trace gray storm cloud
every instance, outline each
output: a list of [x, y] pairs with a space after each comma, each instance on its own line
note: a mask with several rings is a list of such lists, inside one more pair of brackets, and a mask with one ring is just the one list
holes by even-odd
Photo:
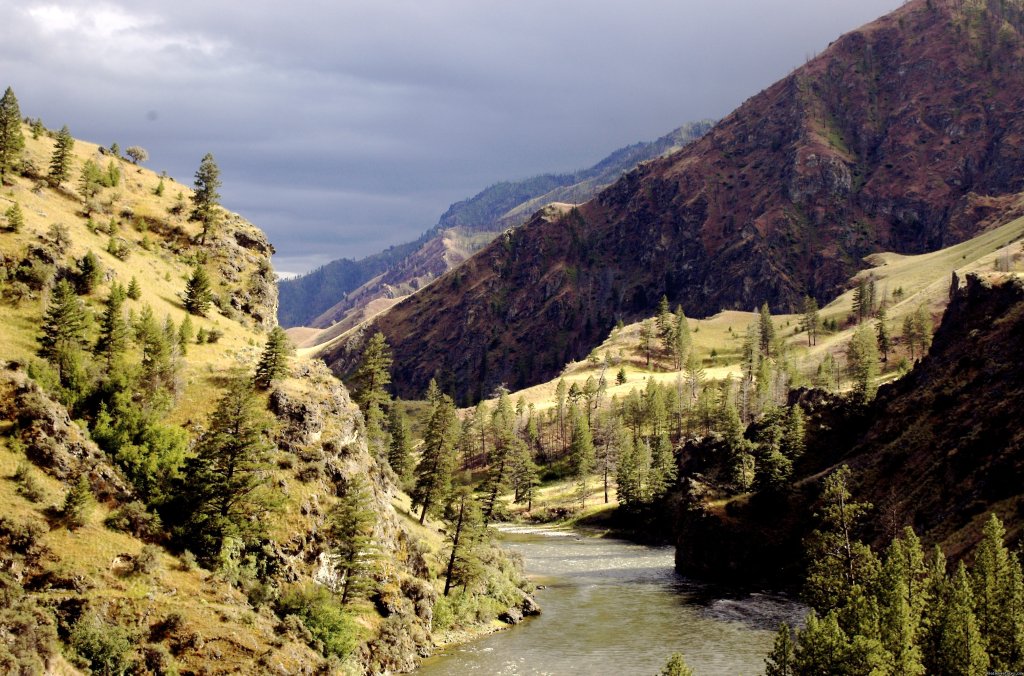
[[52, 128], [67, 123], [77, 136], [101, 143], [140, 144], [150, 151], [149, 165], [189, 184], [201, 155], [213, 151], [222, 170], [224, 204], [262, 226], [278, 249], [274, 264], [283, 271], [302, 271], [342, 256], [359, 257], [414, 238], [431, 226], [450, 203], [469, 196], [495, 181], [586, 167], [620, 145], [652, 139], [689, 120], [721, 116], [842, 34], [898, 6], [898, 0], [774, 0], [605, 2], [589, 0], [452, 1], [399, 0], [262, 2], [49, 2], [0, 0], [0, 86], [13, 86], [25, 115], [40, 116]]

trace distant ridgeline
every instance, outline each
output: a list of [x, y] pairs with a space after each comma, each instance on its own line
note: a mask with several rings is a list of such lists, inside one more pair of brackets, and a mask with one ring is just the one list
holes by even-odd
[[[965, 240], [989, 226], [1008, 221], [1024, 183], [1024, 72], [1020, 29], [1014, 3], [967, 3], [914, 0], [876, 22], [842, 36], [817, 57], [750, 99], [691, 145], [630, 172], [588, 202], [555, 217], [547, 213], [499, 238], [455, 270], [372, 320], [393, 347], [396, 359], [395, 388], [402, 396], [418, 396], [433, 377], [460, 401], [474, 400], [502, 383], [515, 389], [548, 380], [568, 362], [584, 357], [619, 320], [632, 321], [651, 314], [662, 294], [698, 318], [726, 309], [750, 310], [767, 301], [774, 312], [797, 310], [807, 294], [824, 303], [837, 295], [868, 254], [884, 250], [907, 254], [931, 251]], [[360, 346], [339, 344], [328, 349], [324, 357], [338, 372], [348, 372]]]
[[617, 150], [592, 167], [569, 174], [546, 174], [518, 181], [504, 182], [490, 186], [473, 197], [454, 204], [440, 217], [438, 224], [414, 242], [398, 245], [358, 261], [339, 259], [299, 278], [281, 281], [279, 319], [283, 326], [309, 326], [325, 328], [375, 298], [407, 294], [427, 284], [485, 245], [502, 230], [523, 224], [534, 212], [553, 202], [577, 203], [585, 201], [638, 164], [682, 147], [703, 135], [711, 126], [711, 120], [687, 124], [652, 142], [639, 143]]

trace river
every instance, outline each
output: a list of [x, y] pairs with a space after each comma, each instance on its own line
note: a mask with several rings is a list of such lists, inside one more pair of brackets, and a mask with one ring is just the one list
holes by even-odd
[[673, 551], [671, 547], [650, 547], [614, 539], [589, 537], [578, 533], [539, 528], [513, 528], [502, 531], [503, 546], [522, 555], [528, 575], [542, 588], [535, 595], [544, 612], [516, 627], [450, 649], [425, 661], [417, 673], [423, 676], [477, 674], [621, 675], [656, 675], [674, 651], [681, 651], [697, 676], [761, 674], [779, 621], [799, 622], [805, 609], [782, 598], [756, 594], [730, 599], [674, 574]]

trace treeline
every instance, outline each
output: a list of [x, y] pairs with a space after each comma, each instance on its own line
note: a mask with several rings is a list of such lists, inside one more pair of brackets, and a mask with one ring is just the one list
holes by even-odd
[[1021, 672], [1024, 668], [1024, 582], [1019, 553], [1007, 550], [1003, 525], [994, 513], [986, 523], [970, 569], [961, 561], [951, 572], [939, 547], [927, 555], [913, 531], [908, 527], [879, 555], [859, 538], [870, 505], [854, 501], [847, 486], [849, 471], [845, 466], [826, 477], [818, 511], [820, 524], [807, 541], [808, 570], [803, 597], [812, 608], [804, 628], [795, 632], [782, 624], [767, 663], [767, 676], [894, 674], [947, 676]]

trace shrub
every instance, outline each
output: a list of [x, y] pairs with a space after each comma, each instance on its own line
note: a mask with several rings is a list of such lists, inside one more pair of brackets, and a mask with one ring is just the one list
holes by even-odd
[[69, 643], [76, 653], [86, 660], [93, 671], [102, 674], [125, 674], [133, 667], [132, 650], [132, 642], [126, 630], [119, 626], [109, 624], [93, 614], [85, 614], [74, 626], [69, 637]]
[[4, 573], [0, 573], [0, 635], [3, 639], [0, 643], [0, 672], [7, 674], [40, 674], [45, 672], [46, 663], [54, 653], [57, 638], [52, 614], [40, 608], [32, 598], [26, 595], [20, 584]]
[[148, 540], [156, 539], [161, 535], [162, 527], [159, 516], [148, 511], [143, 503], [139, 501], [132, 501], [117, 509], [106, 518], [105, 525], [111, 529], [129, 533], [141, 539]]
[[145, 544], [139, 555], [135, 558], [133, 571], [134, 573], [147, 575], [156, 572], [159, 566], [159, 547], [152, 544]]
[[182, 553], [179, 560], [181, 570], [187, 572], [195, 569], [198, 564], [195, 555], [190, 550], [186, 549]]
[[343, 658], [355, 650], [359, 642], [359, 626], [352, 617], [343, 610], [339, 600], [328, 590], [322, 586], [311, 583], [304, 585], [295, 585], [285, 590], [278, 602], [277, 612], [283, 619], [292, 616], [299, 618], [315, 639], [322, 644], [322, 650], [325, 655], [336, 655]]
[[46, 496], [34, 473], [29, 463], [23, 462], [18, 465], [15, 473], [12, 477], [18, 487], [18, 493], [30, 501], [38, 503]]
[[81, 473], [66, 495], [60, 513], [68, 530], [74, 530], [86, 524], [94, 501], [87, 475]]

